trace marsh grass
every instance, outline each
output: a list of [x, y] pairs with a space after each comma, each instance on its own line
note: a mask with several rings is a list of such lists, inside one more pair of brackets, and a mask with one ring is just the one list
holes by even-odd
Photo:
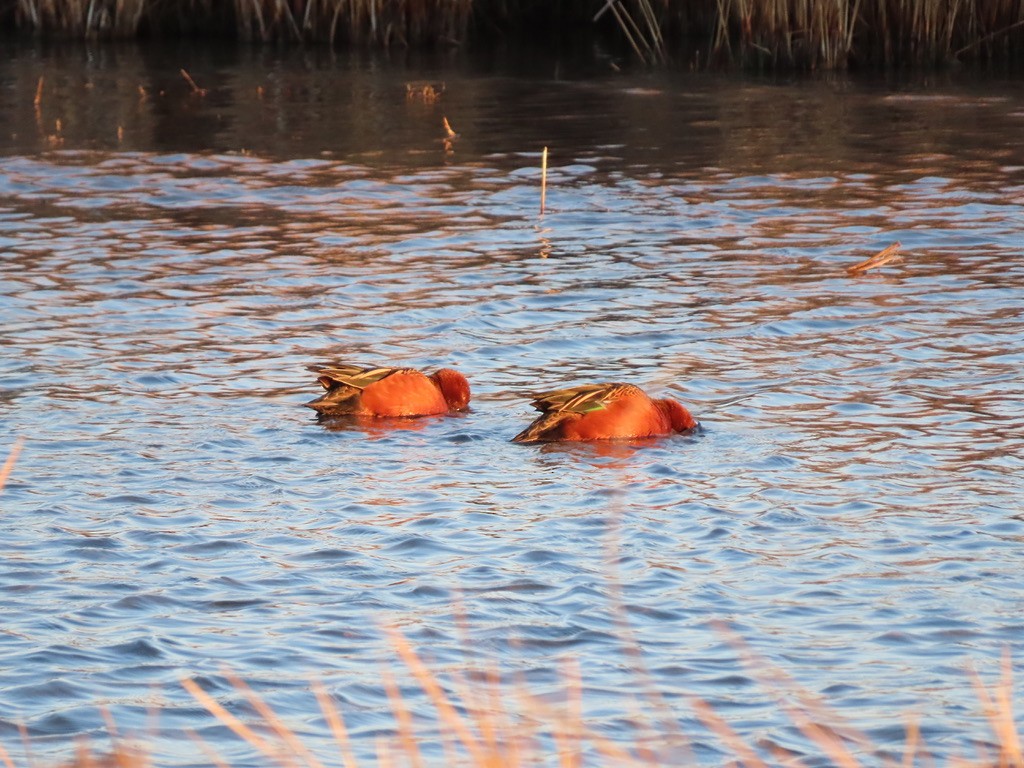
[[[266, 764], [291, 768], [369, 768], [422, 768], [433, 764], [452, 768], [508, 768], [610, 766], [620, 768], [697, 765], [694, 752], [674, 721], [665, 722], [664, 702], [657, 698], [656, 716], [646, 723], [642, 715], [632, 714], [637, 736], [633, 746], [612, 741], [589, 725], [583, 713], [583, 686], [578, 666], [567, 661], [562, 671], [564, 691], [561, 701], [532, 694], [524, 683], [504, 679], [495, 666], [440, 673], [432, 670], [400, 632], [385, 630], [400, 665], [383, 669], [381, 677], [394, 721], [390, 736], [377, 738], [375, 756], [357, 760], [342, 711], [320, 682], [312, 685], [313, 695], [334, 740], [335, 754], [321, 759], [308, 748], [286, 722], [239, 677], [225, 673], [234, 693], [226, 694], [250, 713], [247, 723], [189, 678], [181, 684], [212, 717], [261, 754]], [[915, 719], [906, 717], [906, 740], [899, 760], [887, 756], [864, 735], [781, 670], [760, 659], [725, 629], [741, 657], [811, 747], [799, 755], [770, 743], [751, 743], [735, 730], [706, 700], [690, 698], [689, 707], [728, 760], [727, 765], [751, 768], [804, 768], [815, 765], [861, 768], [871, 765], [938, 768], [1024, 768], [1024, 754], [1013, 714], [1011, 662], [1004, 654], [1001, 680], [989, 688], [973, 669], [968, 672], [992, 736], [971, 756], [938, 761], [930, 753]], [[113, 723], [107, 720], [113, 748], [99, 753], [80, 742], [73, 759], [62, 768], [149, 768], [153, 763], [145, 750], [121, 740]], [[424, 735], [424, 713], [414, 713], [400, 691], [398, 677], [415, 682], [434, 710], [433, 726]], [[209, 766], [230, 768], [230, 763], [193, 732]], [[0, 762], [7, 768], [21, 767], [0, 744]], [[24, 766], [37, 766], [26, 740]]]
[[236, 0], [235, 7], [236, 28], [241, 39], [267, 42], [275, 40], [342, 42], [388, 46], [405, 46], [429, 43], [459, 44], [464, 40], [474, 0], [302, 0], [298, 2], [281, 0]]
[[1024, 4], [1019, 0], [839, 0], [717, 0], [718, 10], [713, 54], [748, 65], [796, 67], [810, 69], [839, 69], [853, 65], [930, 66], [971, 58], [1011, 61], [1018, 55], [1024, 16]]
[[[566, 665], [564, 702], [557, 706], [518, 687], [511, 690], [499, 683], [496, 670], [444, 686], [400, 634], [390, 634], [394, 647], [437, 711], [446, 768], [530, 768], [541, 765], [581, 768], [585, 766], [648, 767], [696, 764], [691, 750], [671, 735], [660, 745], [645, 734], [634, 748], [621, 747], [588, 726], [582, 714], [581, 685], [576, 667]], [[850, 768], [869, 766], [880, 752], [868, 739], [779, 671], [769, 673], [783, 709], [800, 732], [820, 753], [797, 756], [778, 747], [750, 745], [708, 702], [694, 698], [690, 704], [697, 717], [731, 757], [729, 765], [763, 768], [825, 764]], [[964, 768], [1024, 768], [1024, 756], [1013, 716], [1009, 659], [1006, 658], [1001, 682], [989, 689], [973, 674], [973, 681], [994, 738], [992, 752], [981, 746], [974, 757], [954, 758], [940, 764], [930, 755], [916, 722], [908, 718], [902, 760], [883, 761], [888, 765]], [[368, 762], [356, 760], [343, 716], [321, 685], [313, 686], [316, 698], [333, 734], [338, 755], [325, 763], [353, 768], [406, 766], [413, 768], [439, 764], [426, 756], [437, 747], [417, 732], [414, 718], [390, 672], [382, 674], [396, 726], [391, 737], [377, 740], [376, 759]], [[325, 768], [325, 764], [312, 753], [269, 706], [239, 679], [231, 678], [237, 690], [262, 720], [254, 726], [243, 723], [191, 681], [183, 681], [189, 691], [215, 718], [260, 752], [270, 764], [292, 768]], [[110, 752], [98, 757], [81, 745], [71, 766], [75, 768], [146, 768], [150, 763], [143, 751], [118, 745]], [[229, 764], [207, 745], [202, 745], [210, 765], [227, 768]], [[8, 768], [18, 767], [2, 750], [0, 754]]]
[[[427, 755], [443, 751], [446, 768], [526, 768], [543, 765], [578, 768], [585, 766], [676, 766], [694, 763], [692, 750], [678, 724], [678, 715], [657, 691], [623, 610], [618, 610], [615, 622], [625, 653], [637, 676], [637, 689], [654, 716], [632, 715], [636, 728], [635, 744], [628, 748], [610, 740], [588, 723], [583, 708], [583, 683], [578, 665], [566, 661], [562, 671], [562, 702], [532, 694], [521, 680], [508, 681], [494, 664], [479, 663], [442, 674], [431, 669], [404, 635], [394, 629], [384, 629], [391, 648], [402, 664], [382, 670], [382, 682], [394, 720], [391, 738], [378, 739], [374, 764], [377, 768], [420, 767], [432, 764]], [[790, 675], [755, 655], [736, 634], [722, 624], [717, 630], [733, 645], [744, 667], [775, 700], [778, 707], [819, 754], [794, 755], [779, 748], [748, 743], [709, 703], [693, 696], [688, 705], [706, 729], [732, 757], [730, 765], [763, 768], [776, 765], [797, 768], [824, 763], [845, 768], [859, 768], [881, 751], [819, 698], [801, 687]], [[321, 683], [312, 684], [313, 696], [333, 737], [337, 754], [326, 762], [313, 753], [279, 715], [235, 674], [224, 672], [236, 698], [255, 715], [244, 721], [192, 679], [182, 678], [181, 685], [215, 719], [264, 756], [268, 765], [315, 768], [339, 764], [345, 768], [366, 768], [367, 764], [356, 759], [343, 713]], [[972, 668], [968, 674], [992, 735], [990, 751], [980, 746], [976, 757], [950, 759], [949, 768], [1024, 768], [1024, 752], [1014, 716], [1011, 660], [1008, 651], [1003, 655], [1001, 680], [989, 688]], [[111, 715], [103, 711], [113, 748], [100, 753], [81, 741], [66, 768], [148, 768], [152, 763], [145, 749], [123, 740]], [[426, 736], [421, 731], [423, 716], [413, 714], [398, 685], [398, 678], [414, 681], [434, 710], [436, 727]], [[902, 765], [937, 767], [915, 721], [908, 718]], [[23, 441], [17, 439], [0, 469], [0, 493], [14, 469]], [[191, 734], [212, 767], [230, 768], [229, 763], [197, 735]], [[37, 765], [25, 727], [21, 726], [23, 765], [32, 768]], [[0, 763], [6, 768], [20, 768], [10, 751], [0, 744]], [[612, 600], [622, 600], [612, 583]]]
[[13, 0], [6, 7], [0, 2], [0, 22], [12, 15], [14, 26], [24, 31], [77, 38], [132, 37], [140, 35], [231, 34], [243, 40], [390, 46], [453, 45], [504, 38], [512, 44], [534, 41], [583, 41], [601, 36], [617, 38], [642, 65], [661, 65], [675, 60], [695, 67], [736, 66], [755, 68], [840, 69], [857, 66], [933, 66], [966, 61], [1019, 65], [1024, 57], [1024, 0], [572, 0], [512, 3], [507, 0], [236, 0], [232, 3], [213, 0]]
[[144, 18], [149, 10], [148, 0], [117, 0], [111, 3], [91, 0], [17, 0], [15, 6], [15, 17], [19, 25], [38, 31], [42, 30], [74, 38], [85, 38], [106, 36], [121, 37], [132, 37], [138, 33]]

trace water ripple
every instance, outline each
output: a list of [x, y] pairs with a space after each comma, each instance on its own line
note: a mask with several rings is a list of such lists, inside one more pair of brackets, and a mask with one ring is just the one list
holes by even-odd
[[[629, 747], [647, 738], [635, 712], [643, 673], [669, 704], [699, 763], [735, 757], [704, 729], [687, 702], [704, 698], [754, 745], [812, 756], [818, 753], [776, 704], [764, 671], [781, 667], [871, 737], [880, 753], [902, 754], [903, 731], [891, 722], [904, 709], [928, 713], [921, 727], [936, 758], [970, 749], [985, 725], [962, 669], [969, 659], [992, 665], [1005, 645], [1019, 656], [1024, 422], [1021, 221], [1024, 165], [1012, 160], [1021, 127], [1016, 98], [980, 102], [960, 91], [946, 101], [892, 100], [876, 87], [698, 82], [685, 79], [658, 87], [666, 116], [651, 115], [645, 89], [564, 81], [541, 93], [512, 78], [489, 83], [501, 96], [524, 98], [538, 119], [498, 137], [472, 134], [449, 155], [424, 153], [404, 102], [376, 105], [393, 117], [395, 146], [385, 157], [353, 151], [235, 152], [67, 141], [61, 151], [10, 151], [0, 171], [0, 235], [5, 359], [0, 362], [0, 404], [6, 434], [29, 438], [2, 498], [8, 527], [0, 569], [4, 614], [0, 736], [7, 746], [22, 721], [44, 755], [67, 755], [74, 736], [103, 734], [102, 703], [125, 731], [145, 732], [151, 705], [162, 713], [153, 747], [162, 764], [196, 764], [183, 731], [195, 729], [234, 765], [255, 760], [178, 685], [188, 675], [237, 713], [255, 716], [221, 665], [244, 677], [317, 751], [334, 749], [307, 681], [320, 677], [343, 709], [360, 757], [395, 726], [380, 664], [396, 672], [409, 710], [432, 723], [430, 700], [403, 675], [383, 628], [397, 625], [457, 693], [450, 672], [471, 660], [544, 698], [565, 700], [565, 657], [579, 660], [588, 725]], [[628, 380], [687, 402], [703, 424], [699, 433], [639, 444], [520, 446], [507, 441], [532, 418], [527, 395], [542, 388], [593, 380]], [[300, 405], [316, 395], [306, 365], [330, 359], [459, 367], [473, 380], [473, 410], [460, 417], [373, 424], [318, 422]], [[900, 239], [905, 262], [853, 278], [843, 268]], [[537, 145], [555, 136], [548, 213], [537, 217]], [[507, 121], [513, 99], [454, 97], [485, 126]], [[822, 122], [796, 146], [793, 125], [763, 116], [783, 101]], [[640, 125], [667, 119], [671, 132]]]

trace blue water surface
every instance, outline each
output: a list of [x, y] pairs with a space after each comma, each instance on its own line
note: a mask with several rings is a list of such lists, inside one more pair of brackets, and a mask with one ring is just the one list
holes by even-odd
[[[493, 67], [236, 55], [193, 60], [189, 71], [209, 92], [200, 97], [174, 77], [181, 62], [154, 63], [124, 49], [89, 63], [16, 51], [0, 64], [0, 424], [0, 455], [25, 442], [2, 495], [3, 542], [0, 548], [0, 744], [23, 765], [22, 726], [37, 762], [67, 758], [83, 736], [102, 752], [116, 733], [141, 744], [159, 766], [210, 765], [209, 749], [231, 766], [267, 765], [268, 757], [233, 733], [181, 685], [186, 677], [264, 735], [268, 723], [232, 677], [245, 681], [321, 761], [340, 765], [336, 739], [313, 691], [318, 682], [342, 715], [359, 765], [376, 765], [383, 745], [396, 745], [396, 711], [409, 710], [426, 762], [443, 766], [455, 738], [388, 633], [399, 632], [462, 712], [498, 711], [536, 731], [539, 764], [560, 764], [552, 735], [578, 695], [591, 763], [618, 764], [600, 744], [653, 749], [662, 764], [724, 764], [736, 751], [701, 716], [701, 700], [768, 761], [792, 751], [809, 765], [832, 764], [801, 719], [833, 728], [859, 762], [902, 756], [912, 721], [939, 765], [994, 741], [969, 671], [994, 686], [1003, 652], [1023, 658], [1024, 211], [1024, 91], [1019, 83], [956, 79], [883, 83], [847, 78], [776, 81], [722, 76]], [[703, 423], [700, 432], [637, 444], [521, 446], [508, 441], [531, 420], [531, 392], [593, 381], [628, 381], [685, 403]], [[318, 394], [307, 366], [327, 360], [458, 368], [472, 380], [473, 405], [467, 414], [374, 424], [320, 424], [302, 404]], [[856, 277], [845, 269], [898, 240], [905, 260]], [[407, 97], [405, 81], [425, 77], [446, 84], [437, 102]], [[541, 150], [549, 147], [546, 211], [540, 214]], [[442, 116], [459, 135], [445, 145]]]

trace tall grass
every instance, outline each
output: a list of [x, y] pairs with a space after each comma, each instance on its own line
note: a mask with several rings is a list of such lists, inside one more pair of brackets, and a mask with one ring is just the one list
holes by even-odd
[[797, 67], [809, 69], [839, 69], [857, 65], [928, 66], [971, 58], [1010, 61], [1019, 56], [1024, 35], [1024, 2], [1020, 0], [716, 0], [718, 9], [712, 53], [727, 61], [737, 60], [748, 65]]
[[15, 11], [16, 22], [23, 28], [54, 33], [65, 36], [77, 38], [106, 37], [132, 37], [138, 33], [143, 19], [149, 9], [147, 0], [116, 0], [112, 3], [93, 0], [17, 0]]
[[239, 36], [243, 39], [267, 41], [281, 39], [298, 41], [351, 42], [403, 46], [428, 42], [462, 43], [474, 0], [290, 0], [235, 0], [235, 14]]
[[[232, 0], [32, 0], [9, 0], [6, 12], [20, 30], [72, 37], [130, 37], [142, 34], [224, 33], [246, 40], [401, 46], [479, 42], [510, 36], [512, 42], [583, 40], [597, 36], [617, 38], [641, 64], [658, 65], [674, 60], [701, 67], [732, 65], [766, 68], [841, 69], [854, 66], [930, 66], [957, 61], [1018, 62], [1024, 57], [1024, 0], [519, 0]], [[0, 1], [0, 22], [4, 21], [5, 5]]]
[[[565, 693], [561, 702], [533, 695], [521, 685], [502, 682], [497, 670], [474, 669], [454, 678], [434, 673], [399, 632], [389, 632], [390, 641], [405, 668], [381, 672], [394, 723], [390, 736], [377, 736], [374, 758], [358, 760], [339, 703], [319, 684], [312, 685], [315, 704], [334, 739], [336, 753], [325, 760], [313, 752], [266, 702], [240, 679], [228, 673], [241, 709], [251, 712], [244, 721], [192, 680], [182, 679], [182, 685], [211, 717], [260, 754], [267, 766], [323, 768], [330, 764], [351, 768], [444, 765], [453, 768], [529, 768], [546, 764], [575, 768], [601, 766], [658, 768], [694, 764], [694, 750], [678, 727], [659, 713], [659, 723], [645, 723], [639, 710], [630, 714], [637, 730], [634, 745], [610, 740], [589, 725], [583, 714], [580, 671], [568, 664], [564, 676]], [[759, 681], [777, 696], [779, 707], [809, 746], [799, 755], [765, 741], [749, 743], [708, 702], [693, 698], [689, 705], [706, 731], [706, 745], [723, 754], [723, 764], [756, 768], [832, 765], [852, 768], [873, 765], [884, 751], [782, 672], [750, 657], [746, 662], [759, 664]], [[906, 768], [1024, 768], [1024, 751], [1013, 713], [1011, 664], [1005, 655], [1001, 682], [989, 687], [972, 670], [971, 679], [991, 736], [978, 743], [974, 758], [953, 756], [941, 762], [931, 753], [915, 719], [907, 718], [901, 764]], [[112, 751], [102, 755], [79, 742], [74, 760], [63, 768], [145, 768], [154, 762], [135, 739], [123, 739], [108, 715]], [[414, 715], [395, 681], [398, 673], [415, 681], [434, 710], [435, 727], [427, 723], [421, 707]], [[193, 731], [207, 765], [230, 768], [229, 762]], [[0, 745], [0, 765], [19, 768], [11, 752]], [[26, 768], [38, 768], [27, 740], [23, 746]], [[444, 754], [442, 764], [426, 756]], [[891, 757], [880, 764], [897, 766]]]

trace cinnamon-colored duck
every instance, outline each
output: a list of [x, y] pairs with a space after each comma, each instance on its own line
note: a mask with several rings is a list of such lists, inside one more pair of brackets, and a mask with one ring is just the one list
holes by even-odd
[[531, 404], [542, 413], [529, 427], [513, 438], [513, 442], [583, 441], [613, 439], [635, 439], [667, 435], [692, 429], [699, 425], [689, 411], [673, 399], [652, 399], [639, 388], [631, 384], [613, 383], [585, 385], [539, 394]]
[[467, 379], [460, 373], [451, 369], [441, 369], [429, 376], [413, 368], [365, 368], [360, 366], [343, 364], [338, 366], [311, 368], [317, 375], [317, 379], [326, 391], [322, 396], [305, 404], [324, 416], [348, 415], [382, 417], [410, 417], [442, 414], [465, 409], [470, 401], [470, 388]]

